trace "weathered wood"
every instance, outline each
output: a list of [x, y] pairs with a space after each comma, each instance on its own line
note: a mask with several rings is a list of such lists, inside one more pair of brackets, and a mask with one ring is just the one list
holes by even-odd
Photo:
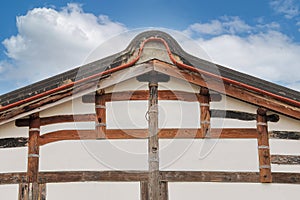
[[279, 115], [275, 114], [270, 114], [272, 115], [267, 115], [267, 121], [270, 122], [278, 122], [280, 119]]
[[106, 129], [106, 106], [105, 102], [106, 102], [104, 98], [103, 99], [104, 90], [100, 90], [102, 91], [97, 92], [95, 99], [95, 103], [96, 119], [96, 130], [97, 138], [103, 138], [105, 137]]
[[285, 173], [275, 172], [277, 173], [272, 173], [272, 183], [277, 183], [294, 184], [300, 184], [300, 173]]
[[209, 136], [210, 132], [210, 122], [211, 124], [210, 117], [210, 100], [209, 102], [210, 97], [208, 88], [201, 87], [200, 92], [200, 94], [198, 94], [202, 97], [200, 100], [200, 125], [203, 137], [204, 136]]
[[47, 189], [46, 184], [39, 184], [39, 195], [38, 200], [46, 200], [47, 193]]
[[[107, 139], [144, 139], [148, 138], [148, 129], [127, 129], [123, 130], [115, 129], [107, 129], [105, 136], [99, 138], [97, 135], [95, 130], [61, 130], [41, 135], [39, 139], [39, 144], [44, 145], [49, 143], [61, 141], [66, 140], [84, 140]], [[210, 135], [205, 137], [207, 139], [213, 138], [230, 139], [235, 139], [233, 138], [242, 139], [252, 139], [258, 137], [257, 130], [249, 128], [241, 129], [232, 129], [211, 129]], [[180, 139], [188, 138], [193, 139], [203, 139], [204, 137], [202, 134], [201, 129], [160, 129], [158, 135], [159, 139], [173, 139], [171, 138]]]
[[296, 155], [271, 155], [271, 162], [272, 164], [287, 165], [300, 165], [300, 156]]
[[148, 172], [144, 171], [69, 171], [65, 172], [40, 172], [39, 177], [39, 184], [48, 183], [73, 182], [93, 182], [97, 181], [104, 182], [133, 182], [148, 181]]
[[220, 110], [212, 109], [210, 110], [211, 114], [211, 117], [214, 118], [222, 118], [235, 119], [239, 120], [248, 121], [256, 120], [256, 114], [249, 113], [245, 112], [238, 111], [226, 110]]
[[4, 138], [0, 139], [0, 148], [11, 148], [22, 147], [26, 147], [28, 144], [28, 138], [22, 137], [19, 137], [15, 138]]
[[149, 82], [149, 90], [148, 113], [148, 129], [149, 133], [148, 137], [148, 158], [149, 176], [149, 180], [148, 184], [149, 186], [148, 190], [149, 196], [149, 200], [158, 200], [160, 195], [159, 176], [159, 149], [158, 126], [158, 87], [157, 82], [153, 80], [153, 81]]
[[27, 184], [27, 173], [23, 172], [15, 172], [13, 173], [0, 173], [0, 185], [9, 184], [18, 184], [22, 183]]
[[73, 99], [71, 98], [75, 96], [79, 93], [90, 88], [93, 88], [95, 85], [95, 83], [88, 83], [86, 84], [77, 86], [77, 89], [75, 90], [71, 88], [67, 90], [59, 92], [60, 93], [50, 95], [40, 99], [39, 101], [32, 102], [20, 107], [15, 109], [5, 111], [5, 112], [0, 113], [0, 125], [7, 122], [12, 121], [16, 116], [21, 115], [25, 113], [30, 114], [34, 113], [36, 111], [40, 111], [44, 109], [42, 108], [48, 108], [50, 104], [54, 104], [58, 102], [65, 102]]
[[142, 181], [140, 183], [140, 199], [143, 200], [149, 200], [148, 186], [148, 182]]
[[[104, 98], [106, 102], [113, 101], [121, 101], [136, 100], [134, 101], [141, 100], [148, 100], [149, 98], [149, 94], [148, 90], [137, 90], [139, 91], [135, 91], [117, 92], [104, 94], [103, 93], [102, 98]], [[181, 91], [159, 90], [158, 93], [158, 100], [175, 100], [191, 102], [195, 102], [201, 100], [202, 97], [199, 94], [195, 93]], [[94, 94], [90, 94], [88, 95], [84, 95], [82, 98], [83, 103], [94, 103], [95, 101], [95, 96]], [[220, 94], [211, 94], [210, 99], [210, 101], [217, 102], [217, 101], [221, 101], [222, 98]]]
[[296, 119], [300, 119], [300, 108], [292, 105], [287, 104], [271, 98], [265, 96], [239, 87], [232, 84], [228, 84], [224, 82], [220, 82], [220, 81], [213, 78], [207, 78], [203, 79], [201, 74], [180, 69], [170, 64], [155, 60], [154, 63], [154, 70], [171, 76], [203, 87], [208, 87], [209, 89], [226, 95], [258, 106], [265, 107], [269, 109], [285, 115]]
[[220, 172], [196, 171], [162, 171], [164, 172], [160, 172], [161, 176], [161, 181], [176, 182], [255, 182], [253, 183], [259, 182], [259, 173], [255, 172]]
[[[39, 184], [52, 183], [83, 182], [147, 182], [149, 177], [147, 171], [66, 171], [59, 172], [39, 172], [38, 180]], [[209, 171], [160, 171], [160, 181], [163, 182], [232, 182], [245, 182], [260, 183], [260, 177], [259, 172], [231, 172]], [[300, 184], [300, 173], [278, 172], [272, 172], [272, 183], [289, 184]], [[22, 172], [23, 173], [0, 173], [0, 184], [17, 184], [26, 183], [26, 173]]]
[[27, 170], [28, 192], [28, 196], [29, 200], [38, 200], [39, 191], [38, 182], [39, 161], [39, 146], [40, 126], [40, 119], [38, 115], [39, 114], [35, 114], [30, 117], [29, 131], [28, 150], [28, 161]]
[[142, 63], [120, 71], [119, 72], [103, 76], [104, 75], [95, 75], [93, 78], [74, 85], [75, 86], [65, 89], [67, 90], [60, 91], [56, 93], [50, 94], [35, 101], [29, 102], [15, 109], [11, 109], [4, 111], [0, 112], [0, 125], [14, 120], [16, 116], [25, 115], [23, 114], [29, 115], [40, 111], [45, 109], [49, 107], [49, 105], [54, 105], [58, 103], [66, 102], [74, 99], [74, 97], [78, 97], [86, 94], [95, 91], [95, 87], [100, 90], [130, 79], [153, 70], [153, 65], [148, 63]]
[[160, 192], [161, 190], [160, 195], [160, 200], [166, 200], [170, 199], [167, 197], [169, 196], [168, 193], [168, 182], [163, 181], [161, 182], [160, 183]]
[[[61, 115], [46, 117], [40, 118], [41, 127], [42, 126], [54, 124], [60, 123], [77, 122], [84, 122], [95, 121], [95, 114], [82, 114], [80, 115]], [[16, 126], [20, 127], [24, 127], [29, 126], [29, 119], [17, 119], [15, 123]]]
[[271, 168], [270, 153], [269, 142], [269, 138], [267, 122], [267, 110], [263, 108], [258, 108], [257, 111], [257, 122], [258, 142], [258, 151], [259, 163], [260, 177], [260, 181], [263, 183], [271, 183], [272, 181]]
[[296, 140], [300, 140], [300, 132], [290, 131], [272, 131], [269, 133], [269, 137], [275, 139], [281, 139]]
[[[151, 81], [153, 78], [153, 72], [149, 72], [149, 73], [144, 74], [136, 77], [136, 80], [140, 82], [147, 82], [147, 83]], [[170, 81], [170, 77], [164, 74], [160, 73], [155, 73], [155, 78], [157, 82], [168, 82]]]
[[28, 200], [28, 183], [20, 183], [19, 186], [18, 196], [18, 200]]

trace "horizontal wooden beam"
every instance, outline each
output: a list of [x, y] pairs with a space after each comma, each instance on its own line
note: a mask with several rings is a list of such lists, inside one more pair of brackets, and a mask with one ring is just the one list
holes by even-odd
[[211, 117], [214, 118], [223, 118], [236, 119], [245, 121], [249, 121], [256, 120], [256, 114], [244, 112], [238, 111], [224, 110], [220, 110], [212, 109], [210, 110], [211, 114]]
[[0, 173], [0, 185], [9, 184], [13, 184], [26, 183], [27, 181], [27, 173], [25, 172], [16, 172], [14, 173]]
[[[49, 125], [54, 124], [60, 123], [77, 122], [84, 122], [95, 121], [95, 114], [81, 114], [77, 115], [61, 115], [45, 117], [41, 118], [41, 126]], [[255, 120], [256, 118], [256, 114], [248, 113], [247, 112], [219, 110], [214, 109], [212, 110], [211, 111], [211, 117], [218, 118], [225, 118], [243, 120], [248, 121]], [[29, 126], [29, 119], [17, 119], [15, 123], [16, 126], [21, 127], [25, 127]], [[278, 115], [273, 114], [268, 116], [268, 119], [273, 122], [278, 121], [277, 119], [279, 119]]]
[[[220, 118], [235, 119], [245, 121], [252, 121], [256, 120], [257, 115], [256, 114], [239, 111], [227, 110], [220, 110], [212, 109], [210, 110], [211, 114], [211, 117], [214, 118]], [[279, 115], [275, 114], [272, 114], [267, 116], [267, 121], [274, 122], [278, 122], [279, 120]]]
[[249, 182], [254, 183], [259, 182], [259, 173], [257, 172], [220, 172], [214, 171], [216, 172], [200, 171], [163, 171], [162, 173], [161, 171], [162, 181], [175, 182]]
[[[146, 129], [126, 129], [122, 130], [112, 129], [107, 129], [106, 138], [97, 138], [96, 134], [94, 130], [61, 130], [45, 134], [40, 136], [39, 141], [40, 145], [44, 145], [50, 143], [65, 140], [83, 140], [106, 139], [146, 139], [148, 134]], [[240, 139], [244, 138], [245, 139], [257, 138], [257, 133], [256, 129], [247, 128], [241, 129], [227, 128], [225, 129], [211, 129], [210, 135], [205, 137], [206, 139], [215, 138], [227, 139], [232, 139], [236, 138]], [[161, 129], [159, 133], [159, 139], [169, 139], [173, 138], [182, 139], [186, 138], [195, 139], [204, 139], [200, 129]], [[23, 147], [27, 146], [28, 138], [22, 137], [17, 137], [15, 138], [4, 138], [0, 139], [0, 148], [8, 148]], [[280, 131], [269, 131], [269, 137], [274, 139], [300, 140], [300, 132]]]
[[[40, 145], [44, 145], [50, 143], [65, 140], [83, 140], [106, 139], [146, 139], [148, 136], [148, 129], [126, 129], [122, 130], [116, 129], [107, 129], [105, 137], [98, 138], [95, 130], [61, 130], [45, 134], [40, 136], [39, 143]], [[208, 139], [219, 138], [227, 139], [238, 138], [257, 138], [257, 134], [256, 129], [211, 129], [209, 136], [203, 136], [200, 129], [161, 129], [158, 134], [160, 139], [169, 139], [173, 138], [180, 139], [187, 138], [194, 139], [192, 138], [199, 139], [204, 138]]]
[[80, 172], [75, 171], [71, 172], [47, 172], [39, 173], [39, 183], [48, 183], [69, 182], [79, 182], [100, 181], [127, 182], [132, 182], [147, 181], [148, 179], [148, 172], [144, 171], [88, 171]]
[[271, 155], [271, 162], [272, 164], [287, 165], [300, 165], [300, 156], [296, 155]]
[[[260, 182], [259, 172], [208, 172], [186, 171], [170, 171], [168, 172], [161, 172], [162, 177], [162, 181], [175, 182], [233, 182], [256, 183]], [[272, 173], [272, 179], [273, 177], [272, 183], [289, 184], [300, 184], [300, 173], [287, 173], [275, 172], [277, 173]]]
[[14, 138], [1, 138], [0, 141], [0, 148], [11, 148], [20, 147], [24, 147], [28, 145], [28, 138], [22, 137], [18, 137]]
[[[148, 100], [149, 96], [149, 91], [147, 90], [140, 90], [136, 91], [132, 91], [120, 92], [108, 93], [101, 96], [108, 102], [113, 101], [119, 101], [140, 100]], [[199, 100], [204, 97], [196, 93], [187, 92], [181, 91], [159, 90], [158, 93], [158, 100], [175, 100], [191, 102], [196, 102], [201, 101]], [[94, 94], [90, 94], [88, 95], [84, 95], [82, 98], [83, 103], [94, 103], [95, 101], [95, 96]], [[220, 101], [221, 101], [222, 97], [220, 94], [211, 94], [211, 98], [210, 100], [215, 102]]]
[[269, 134], [270, 138], [277, 139], [281, 139], [296, 140], [300, 140], [300, 132], [292, 131], [273, 131], [269, 132]]
[[[106, 182], [104, 181], [113, 182], [133, 182], [148, 181], [148, 175], [149, 175], [147, 171], [67, 171], [59, 172], [39, 172], [38, 182], [39, 184], [52, 183], [75, 182]], [[230, 183], [234, 182], [247, 183], [259, 183], [259, 172], [239, 172], [197, 171], [160, 171], [160, 181], [167, 182], [211, 182]], [[273, 172], [272, 174], [273, 182], [271, 183], [288, 184], [300, 184], [300, 173], [293, 173]], [[26, 183], [27, 179], [26, 173], [23, 172], [19, 173], [0, 173], [0, 185], [7, 184], [13, 184]]]
[[[95, 121], [95, 114], [81, 114], [79, 115], [61, 115], [46, 117], [40, 118], [41, 124], [41, 126], [49, 125], [54, 124], [60, 123], [77, 122], [82, 122]], [[24, 127], [29, 126], [29, 119], [17, 119], [15, 123], [16, 126], [20, 127]]]

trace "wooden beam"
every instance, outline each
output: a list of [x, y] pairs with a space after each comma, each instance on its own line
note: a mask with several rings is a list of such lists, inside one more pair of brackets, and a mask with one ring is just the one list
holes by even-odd
[[256, 120], [256, 114], [249, 113], [245, 112], [238, 111], [226, 110], [220, 110], [212, 109], [210, 110], [211, 114], [211, 117], [214, 118], [218, 118], [235, 119], [245, 121], [249, 121]]
[[39, 195], [38, 200], [46, 200], [47, 193], [47, 189], [46, 184], [39, 184]]
[[[160, 172], [162, 177], [161, 181], [176, 182], [229, 182], [252, 183], [256, 183], [260, 182], [260, 174], [257, 172], [218, 172], [216, 171], [212, 172], [204, 171], [206, 172], [190, 171], [163, 171], [165, 172]], [[272, 172], [272, 183], [287, 184], [300, 184], [300, 173], [294, 173]]]
[[144, 181], [141, 181], [140, 184], [140, 199], [143, 200], [149, 200], [148, 186], [148, 182]]
[[[107, 129], [105, 136], [99, 138], [94, 130], [61, 130], [41, 135], [39, 139], [40, 145], [44, 145], [49, 143], [61, 141], [66, 140], [84, 140], [107, 139], [144, 139], [148, 138], [148, 129], [126, 129], [122, 130], [116, 129]], [[258, 136], [256, 129], [244, 129], [211, 129], [210, 135], [205, 137], [207, 139], [221, 138], [222, 139], [235, 139], [233, 138], [242, 139], [256, 139]], [[203, 139], [204, 137], [202, 134], [201, 129], [160, 129], [158, 135], [159, 139], [189, 139]]]
[[300, 140], [300, 132], [292, 131], [272, 131], [269, 133], [269, 137], [275, 139], [281, 139], [296, 140]]
[[300, 165], [300, 156], [296, 155], [271, 155], [271, 162], [272, 164], [287, 165]]
[[[84, 122], [95, 121], [95, 114], [79, 114], [77, 115], [61, 115], [46, 117], [40, 118], [41, 127], [42, 126], [54, 124], [60, 123], [77, 122]], [[16, 126], [19, 127], [25, 127], [29, 126], [30, 119], [17, 119], [15, 123]]]
[[148, 172], [142, 171], [80, 171], [74, 171], [72, 172], [69, 171], [65, 172], [46, 172], [40, 173], [39, 180], [39, 184], [46, 183], [51, 183], [72, 182], [92, 182], [96, 181], [103, 182], [133, 182], [148, 181]]
[[200, 89], [200, 93], [199, 93], [202, 98], [200, 100], [200, 125], [203, 137], [204, 136], [208, 136], [209, 138], [210, 130], [210, 124], [211, 122], [210, 117], [211, 119], [210, 112], [210, 103], [209, 99], [210, 99], [209, 89], [204, 87], [201, 87]]
[[269, 139], [267, 121], [267, 110], [263, 108], [258, 108], [257, 111], [257, 122], [258, 142], [258, 153], [259, 161], [260, 181], [263, 183], [271, 183], [272, 181], [271, 168], [270, 156]]
[[28, 187], [28, 183], [20, 183], [19, 186], [18, 196], [18, 200], [28, 200], [28, 190], [29, 192]]
[[204, 87], [208, 87], [209, 89], [229, 96], [258, 106], [265, 107], [269, 109], [274, 111], [296, 119], [300, 119], [300, 108], [295, 106], [290, 105], [279, 101], [263, 95], [250, 91], [244, 89], [234, 85], [221, 82], [212, 78], [205, 78], [205, 81], [201, 74], [192, 72], [185, 70], [180, 69], [170, 64], [155, 60], [154, 63], [154, 70], [158, 72], [163, 73], [168, 75], [194, 84], [200, 86]]
[[0, 148], [11, 148], [22, 147], [26, 147], [28, 144], [28, 138], [22, 137], [18, 137], [14, 138], [1, 138], [0, 141]]
[[149, 89], [148, 112], [148, 160], [149, 176], [149, 180], [148, 184], [149, 186], [148, 190], [149, 194], [149, 200], [159, 200], [160, 193], [159, 178], [159, 149], [158, 126], [158, 85], [156, 81], [154, 76], [153, 79], [149, 84]]
[[164, 172], [160, 172], [162, 177], [160, 181], [177, 182], [252, 182], [256, 183], [259, 182], [259, 173], [255, 172], [220, 172], [196, 171], [162, 171]]
[[[41, 126], [49, 125], [54, 124], [60, 123], [79, 122], [87, 122], [94, 121], [97, 115], [93, 114], [79, 114], [77, 115], [62, 115], [52, 116], [40, 118], [41, 124]], [[216, 118], [225, 118], [243, 120], [247, 121], [256, 120], [256, 114], [249, 113], [237, 111], [223, 110], [218, 110], [212, 109], [214, 110], [210, 110], [211, 116], [211, 117]], [[17, 119], [15, 125], [18, 127], [28, 127], [29, 125], [29, 119]], [[275, 122], [279, 121], [279, 116], [275, 114], [271, 114], [273, 115], [268, 115], [268, 121]], [[183, 100], [178, 98], [177, 99], [173, 99], [172, 96], [167, 98], [163, 98], [164, 100]], [[184, 100], [187, 101], [192, 101], [190, 98], [189, 100], [185, 98]], [[106, 98], [105, 96], [111, 94], [103, 94], [104, 98]], [[143, 97], [143, 101], [147, 98]], [[0, 142], [0, 147], [1, 145], [1, 140]], [[93, 99], [95, 99], [94, 97], [93, 95]], [[201, 98], [200, 96], [199, 99]]]
[[[148, 90], [137, 90], [139, 91], [134, 91], [118, 92], [103, 94], [103, 98], [104, 98], [106, 102], [113, 101], [124, 101], [135, 100], [133, 101], [142, 100], [148, 100], [149, 96], [149, 94]], [[199, 94], [195, 93], [181, 91], [159, 90], [158, 93], [158, 100], [175, 100], [191, 102], [195, 102], [200, 101], [202, 97]], [[94, 103], [95, 101], [95, 96], [94, 94], [90, 94], [88, 95], [84, 95], [82, 98], [83, 103]], [[214, 94], [211, 94], [210, 101], [216, 102], [221, 101], [222, 97], [220, 94]]]
[[[40, 172], [38, 179], [39, 184], [52, 183], [84, 182], [147, 182], [149, 177], [147, 171], [61, 171], [59, 172]], [[260, 177], [259, 172], [232, 172], [210, 171], [160, 171], [160, 181], [163, 182], [224, 182], [230, 183], [234, 182], [247, 183], [260, 183]], [[300, 173], [278, 172], [273, 172], [272, 175], [273, 180], [272, 183], [287, 184], [300, 184]], [[0, 185], [6, 184], [17, 184], [26, 183], [26, 173], [22, 172], [23, 173], [0, 173]]]
[[100, 90], [102, 91], [97, 92], [95, 99], [95, 103], [96, 119], [96, 130], [97, 138], [105, 138], [106, 128], [106, 106], [105, 102], [106, 102], [104, 98], [103, 99], [104, 90]]
[[160, 183], [160, 192], [161, 190], [160, 195], [160, 200], [167, 200], [169, 199], [168, 190], [168, 182], [162, 181]]
[[38, 200], [39, 192], [38, 181], [39, 161], [39, 146], [40, 126], [40, 119], [38, 114], [37, 114], [30, 116], [29, 132], [28, 147], [28, 158], [27, 171], [28, 191], [28, 200]]

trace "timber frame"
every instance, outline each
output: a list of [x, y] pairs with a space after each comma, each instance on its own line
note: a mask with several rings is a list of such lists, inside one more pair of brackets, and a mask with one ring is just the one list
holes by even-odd
[[[287, 102], [276, 96], [268, 96], [266, 91], [263, 95], [256, 91], [243, 88], [243, 85], [235, 85], [229, 82], [222, 81], [217, 77], [207, 75], [195, 70], [189, 70], [181, 68], [174, 64], [157, 59], [152, 59], [148, 61], [123, 68], [116, 73], [101, 75], [79, 83], [64, 87], [61, 91], [45, 95], [31, 102], [24, 101], [24, 105], [18, 105], [14, 107], [8, 107], [0, 111], [0, 123], [5, 123], [14, 120], [17, 127], [28, 127], [28, 137], [10, 138], [0, 138], [0, 148], [9, 148], [28, 147], [28, 161], [27, 172], [11, 173], [0, 173], [0, 184], [19, 184], [19, 200], [46, 200], [46, 184], [51, 183], [100, 181], [140, 182], [140, 193], [141, 200], [168, 200], [168, 182], [229, 182], [252, 183], [273, 183], [300, 184], [300, 173], [271, 172], [271, 164], [277, 164], [300, 165], [300, 156], [280, 155], [271, 155], [269, 143], [270, 139], [300, 140], [300, 132], [278, 131], [268, 131], [268, 124], [279, 122], [279, 115], [271, 113], [278, 113], [299, 120], [300, 116], [300, 109], [297, 103]], [[112, 140], [115, 139], [148, 139], [148, 171], [91, 171], [45, 172], [39, 171], [39, 151], [44, 145], [65, 140]], [[180, 139], [210, 139], [214, 138], [227, 139], [256, 139], [257, 143], [259, 164], [256, 172], [176, 171], [159, 171], [159, 140], [171, 138]], [[140, 101], [148, 101], [148, 129], [130, 129], [126, 130], [110, 129], [106, 128], [106, 103], [113, 101]], [[200, 109], [199, 117], [200, 121], [199, 128], [191, 129], [158, 129], [158, 110], [157, 105], [160, 100], [172, 100], [192, 102], [198, 102]], [[72, 115], [57, 115], [45, 117], [39, 117], [39, 111], [69, 100], [74, 97], [80, 97], [83, 103], [95, 104], [95, 112]], [[224, 94], [257, 107], [257, 113], [248, 113], [241, 111], [211, 109], [210, 103], [221, 101]], [[118, 83], [134, 78], [140, 79], [144, 74], [150, 74], [148, 81], [149, 86], [148, 90], [142, 90], [110, 93], [106, 93], [105, 89]], [[199, 91], [194, 93], [181, 91], [158, 90], [161, 75], [186, 81], [199, 87]], [[69, 122], [95, 122], [95, 129], [81, 130], [58, 130], [40, 135], [41, 127], [53, 124], [67, 123]], [[242, 121], [256, 121], [256, 127], [250, 128], [230, 128], [218, 129], [211, 126], [211, 118], [221, 118], [234, 119]]]

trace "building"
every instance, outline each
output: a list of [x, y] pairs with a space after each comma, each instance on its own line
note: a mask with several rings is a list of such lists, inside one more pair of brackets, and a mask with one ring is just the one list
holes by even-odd
[[146, 31], [136, 36], [124, 51], [0, 96], [0, 153], [2, 159], [0, 179], [0, 189], [1, 199], [70, 199], [95, 198], [116, 199], [198, 199], [199, 195], [212, 199], [226, 198], [237, 199], [270, 198], [274, 199], [293, 198], [298, 193], [300, 180], [300, 142], [300, 93], [289, 89], [224, 67], [193, 56], [185, 52], [170, 34], [159, 31]]

